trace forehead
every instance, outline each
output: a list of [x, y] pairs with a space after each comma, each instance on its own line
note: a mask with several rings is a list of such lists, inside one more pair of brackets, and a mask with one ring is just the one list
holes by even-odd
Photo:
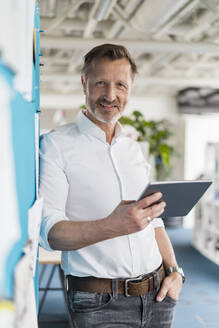
[[128, 60], [125, 58], [120, 59], [112, 60], [106, 57], [102, 57], [104, 58], [99, 58], [93, 61], [89, 72], [88, 75], [90, 74], [98, 76], [104, 76], [109, 77], [113, 76], [119, 78], [130, 78], [132, 77], [132, 73], [131, 66]]

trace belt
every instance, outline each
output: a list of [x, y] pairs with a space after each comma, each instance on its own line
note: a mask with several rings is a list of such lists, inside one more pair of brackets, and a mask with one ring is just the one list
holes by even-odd
[[165, 272], [162, 264], [158, 269], [148, 274], [133, 278], [123, 279], [112, 279], [98, 278], [90, 276], [84, 277], [80, 277], [69, 275], [67, 275], [67, 290], [76, 291], [81, 291], [93, 293], [112, 293], [112, 287], [113, 281], [117, 281], [118, 285], [118, 294], [123, 294], [127, 296], [139, 296], [148, 292], [156, 289], [165, 277]]

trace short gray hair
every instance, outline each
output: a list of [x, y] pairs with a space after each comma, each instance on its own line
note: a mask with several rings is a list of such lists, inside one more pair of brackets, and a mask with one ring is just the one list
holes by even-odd
[[97, 46], [90, 50], [84, 57], [84, 61], [81, 73], [86, 76], [88, 73], [94, 61], [101, 58], [106, 57], [113, 61], [116, 60], [125, 58], [129, 61], [131, 68], [132, 74], [134, 77], [136, 73], [137, 75], [137, 68], [136, 64], [134, 60], [131, 56], [129, 52], [125, 47], [121, 45], [109, 44], [104, 44]]

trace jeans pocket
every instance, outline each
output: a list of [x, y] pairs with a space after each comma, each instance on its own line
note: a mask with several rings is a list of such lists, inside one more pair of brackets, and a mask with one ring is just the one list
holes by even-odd
[[171, 305], [176, 305], [177, 304], [177, 300], [173, 299], [171, 296], [167, 295], [166, 296], [164, 299], [164, 301], [168, 301], [166, 302], [173, 304]]
[[93, 293], [77, 291], [69, 291], [68, 294], [68, 299], [70, 307], [70, 309], [74, 312], [90, 312], [99, 310], [111, 303], [112, 299], [113, 299], [111, 294], [103, 293]]

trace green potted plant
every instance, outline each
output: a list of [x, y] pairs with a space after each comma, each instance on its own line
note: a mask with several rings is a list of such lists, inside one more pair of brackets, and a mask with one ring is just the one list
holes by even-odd
[[170, 174], [171, 170], [171, 157], [174, 153], [174, 149], [172, 145], [169, 144], [169, 138], [173, 135], [169, 127], [170, 123], [166, 120], [154, 121], [155, 120], [146, 121], [143, 115], [140, 111], [133, 111], [131, 116], [122, 116], [119, 121], [123, 125], [130, 125], [138, 131], [138, 136], [137, 141], [147, 141], [149, 144], [149, 155], [154, 157], [156, 180], [164, 180], [168, 178]]

